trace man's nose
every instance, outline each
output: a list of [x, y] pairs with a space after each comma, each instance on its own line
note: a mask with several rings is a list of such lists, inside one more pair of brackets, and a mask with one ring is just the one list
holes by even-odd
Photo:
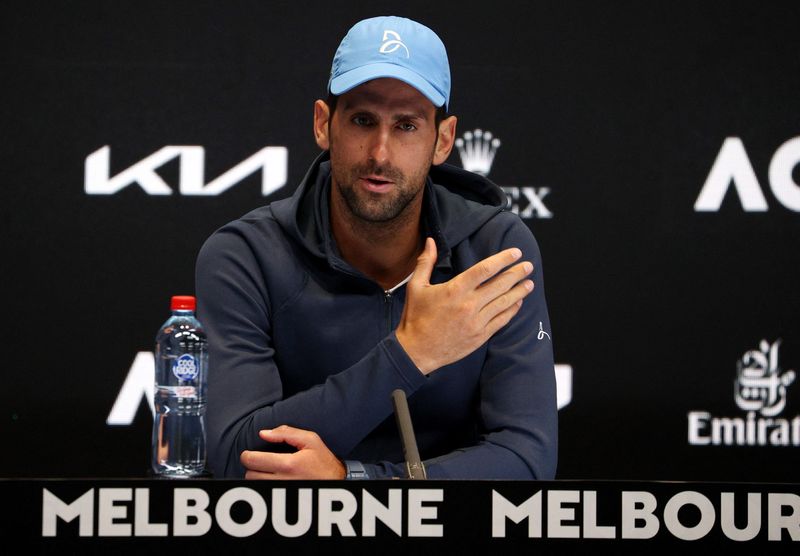
[[390, 139], [390, 130], [381, 128], [377, 128], [376, 131], [372, 137], [369, 148], [369, 158], [379, 164], [389, 161], [390, 147], [389, 143]]

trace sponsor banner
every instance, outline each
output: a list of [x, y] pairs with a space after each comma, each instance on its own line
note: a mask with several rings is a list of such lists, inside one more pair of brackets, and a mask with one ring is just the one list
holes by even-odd
[[[769, 206], [743, 142], [740, 137], [726, 137], [693, 207], [696, 212], [718, 212], [729, 189], [733, 188], [744, 212], [765, 212], [769, 210]], [[781, 145], [773, 155], [768, 168], [768, 179], [769, 187], [777, 202], [790, 211], [800, 212], [800, 187], [793, 177], [793, 172], [800, 162], [800, 137], [794, 137]]]
[[788, 549], [800, 540], [800, 484], [591, 481], [367, 481], [265, 482], [198, 480], [0, 480], [4, 500], [11, 501], [0, 525], [1, 537], [27, 547], [86, 549], [112, 546], [133, 551], [166, 543], [209, 548], [228, 546], [234, 541], [241, 545], [306, 550], [338, 546], [344, 549], [381, 546], [425, 546], [437, 550], [514, 547], [528, 550], [553, 549], [574, 550], [580, 547], [645, 550], [651, 547], [697, 549], [745, 547], [749, 550]]
[[715, 416], [710, 411], [695, 410], [688, 412], [688, 444], [695, 446], [747, 446], [800, 447], [800, 415], [782, 415], [787, 406], [787, 389], [795, 382], [796, 374], [793, 369], [783, 370], [779, 358], [780, 338], [771, 343], [764, 338], [756, 349], [748, 350], [737, 363], [734, 385], [734, 400], [739, 409], [746, 413], [733, 416]]
[[[111, 176], [110, 171], [111, 148], [107, 144], [85, 158], [84, 190], [87, 195], [112, 195], [131, 185], [138, 185], [148, 196], [171, 196], [176, 188], [182, 196], [217, 196], [257, 172], [262, 172], [261, 194], [266, 197], [286, 185], [288, 170], [288, 148], [280, 146], [265, 147], [207, 183], [205, 179], [205, 149], [201, 145], [165, 146], [131, 166]], [[171, 187], [158, 172], [159, 168], [174, 160], [178, 160], [180, 170], [177, 188]]]
[[[460, 137], [456, 139], [455, 145], [464, 169], [488, 177], [491, 170], [497, 152], [502, 143], [491, 131], [485, 131], [479, 128], [471, 131], [467, 131]], [[550, 219], [554, 216], [545, 203], [545, 197], [551, 192], [549, 187], [536, 187], [528, 185], [500, 185], [508, 197], [508, 209], [517, 214], [524, 220], [541, 219]]]

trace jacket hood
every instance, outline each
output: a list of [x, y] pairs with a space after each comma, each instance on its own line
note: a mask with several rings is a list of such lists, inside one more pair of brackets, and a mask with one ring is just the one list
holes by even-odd
[[[427, 181], [423, 209], [423, 224], [436, 241], [440, 260], [449, 257], [450, 249], [477, 230], [487, 221], [506, 208], [508, 203], [507, 196], [501, 188], [485, 177], [448, 164], [431, 167]], [[272, 211], [277, 221], [285, 233], [301, 244], [313, 255], [329, 259], [333, 251], [329, 217], [330, 160], [328, 150], [318, 156], [291, 197], [272, 203]]]

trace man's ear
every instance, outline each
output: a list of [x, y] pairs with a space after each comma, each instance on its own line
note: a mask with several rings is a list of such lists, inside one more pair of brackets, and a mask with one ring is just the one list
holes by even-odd
[[329, 130], [330, 109], [324, 100], [316, 100], [314, 106], [314, 133], [316, 142], [322, 150], [328, 150], [330, 147]]
[[456, 130], [457, 120], [456, 116], [449, 116], [440, 122], [437, 132], [438, 136], [432, 163], [434, 165], [439, 165], [446, 161], [454, 145], [456, 134]]

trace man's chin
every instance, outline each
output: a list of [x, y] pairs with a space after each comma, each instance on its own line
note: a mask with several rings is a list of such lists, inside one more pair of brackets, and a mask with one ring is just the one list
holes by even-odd
[[370, 210], [361, 208], [350, 212], [359, 219], [365, 222], [373, 224], [385, 224], [394, 221], [399, 215], [398, 211], [394, 210]]

